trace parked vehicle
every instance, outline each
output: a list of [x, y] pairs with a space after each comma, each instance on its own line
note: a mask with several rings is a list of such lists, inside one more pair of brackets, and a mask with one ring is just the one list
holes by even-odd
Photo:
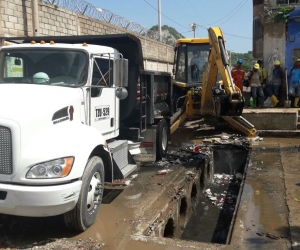
[[169, 118], [171, 114], [171, 77], [169, 73], [149, 71], [143, 70], [143, 58], [140, 40], [129, 34], [118, 35], [10, 38], [1, 49], [0, 56], [0, 213], [21, 216], [51, 216], [63, 214], [66, 225], [70, 228], [83, 231], [94, 223], [101, 203], [105, 182], [112, 182], [116, 179], [123, 179], [138, 168], [132, 156], [140, 153], [139, 146], [144, 137], [150, 138], [150, 147], [154, 149], [154, 160], [162, 158], [167, 150], [169, 135]]

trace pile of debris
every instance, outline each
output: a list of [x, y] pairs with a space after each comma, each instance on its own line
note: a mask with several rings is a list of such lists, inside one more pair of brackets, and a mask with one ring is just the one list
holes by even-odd
[[[211, 205], [214, 206], [218, 207], [221, 209], [225, 208], [230, 211], [233, 212], [235, 207], [236, 201], [238, 194], [241, 182], [243, 177], [241, 173], [238, 173], [234, 175], [222, 174], [214, 174], [213, 181], [212, 179], [212, 184], [213, 184], [211, 188], [214, 189], [215, 193], [209, 188], [204, 191], [205, 198], [211, 201]], [[217, 188], [219, 191], [221, 185], [222, 186], [228, 190], [224, 190], [218, 193]], [[207, 205], [204, 209], [205, 210], [209, 210], [208, 206]]]

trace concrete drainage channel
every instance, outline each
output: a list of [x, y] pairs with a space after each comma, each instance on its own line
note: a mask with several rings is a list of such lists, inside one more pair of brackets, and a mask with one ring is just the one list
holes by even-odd
[[244, 181], [248, 164], [249, 150], [231, 145], [212, 146], [212, 155], [201, 162], [200, 168], [189, 175], [189, 181], [185, 181], [183, 185], [179, 187], [176, 193], [170, 195], [170, 200], [165, 207], [157, 216], [153, 223], [145, 230], [144, 235], [148, 236], [169, 238], [210, 243], [226, 244], [230, 244], [233, 229], [235, 222], [235, 218], [238, 210], [240, 199], [243, 189]]

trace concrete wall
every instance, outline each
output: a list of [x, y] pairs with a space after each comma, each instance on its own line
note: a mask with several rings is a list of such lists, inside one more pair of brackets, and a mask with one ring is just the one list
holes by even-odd
[[[40, 36], [83, 35], [109, 34], [128, 33], [128, 31], [113, 25], [72, 12], [65, 9], [59, 8], [57, 6], [38, 1], [38, 25], [37, 30]], [[30, 0], [0, 0], [0, 18], [1, 22], [0, 31], [1, 42], [3, 43], [3, 37], [12, 36], [33, 36], [32, 4]], [[172, 68], [174, 53], [172, 46], [132, 33], [140, 38], [142, 45], [144, 60], [144, 67], [147, 69], [162, 71], [171, 72]]]
[[285, 68], [285, 55], [286, 43], [285, 28], [285, 24], [281, 23], [269, 23], [264, 25], [264, 34], [263, 53], [264, 65], [268, 72], [269, 77], [270, 76], [274, 63], [275, 60], [279, 60], [281, 62], [281, 66]]
[[[272, 15], [276, 12], [278, 12], [281, 7], [287, 7], [287, 4], [277, 5], [277, 0], [267, 0], [261, 1], [257, 0], [253, 0], [253, 21], [258, 20], [261, 22], [263, 33], [263, 38], [253, 38], [253, 53], [256, 58], [264, 60], [264, 65], [270, 75], [273, 65], [274, 60], [278, 59], [281, 63], [281, 66], [286, 67], [286, 47], [287, 31], [285, 23], [275, 23], [272, 19]], [[295, 3], [289, 5], [292, 6], [299, 6], [299, 4]], [[253, 31], [255, 31], [255, 27], [253, 27]]]
[[260, 29], [261, 27], [263, 33], [263, 21], [260, 14], [263, 11], [264, 5], [259, 3], [255, 3], [255, 5], [253, 5], [253, 44], [252, 49], [254, 58], [263, 58], [263, 34], [261, 36], [257, 37], [257, 33], [256, 29]]

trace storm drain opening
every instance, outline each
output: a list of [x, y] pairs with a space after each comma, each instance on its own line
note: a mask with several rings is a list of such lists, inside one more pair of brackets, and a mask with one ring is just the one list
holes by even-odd
[[198, 196], [197, 187], [195, 183], [194, 184], [193, 182], [191, 193], [191, 199], [192, 201], [197, 200], [197, 194]]
[[206, 187], [207, 183], [209, 180], [210, 172], [209, 174], [208, 159], [206, 158], [201, 162], [200, 166], [201, 165], [200, 169], [201, 169], [200, 183], [200, 187], [202, 190]]
[[165, 227], [163, 237], [170, 238], [174, 238], [175, 234], [175, 226], [173, 218], [169, 218], [167, 223]]
[[[247, 166], [249, 151], [232, 145], [223, 145], [214, 147], [213, 148], [212, 160], [210, 159], [211, 166], [206, 166], [212, 168], [214, 172], [204, 189], [199, 191], [203, 192], [203, 194], [193, 211], [185, 227], [182, 232], [180, 239], [211, 243], [226, 244], [230, 244], [231, 235], [234, 226], [236, 213], [237, 213], [240, 197], [243, 189], [245, 170]], [[201, 185], [201, 176], [200, 178], [200, 187]]]
[[180, 207], [180, 217], [183, 218], [186, 216], [188, 207], [187, 201], [186, 197], [182, 197], [184, 198], [181, 198]]

